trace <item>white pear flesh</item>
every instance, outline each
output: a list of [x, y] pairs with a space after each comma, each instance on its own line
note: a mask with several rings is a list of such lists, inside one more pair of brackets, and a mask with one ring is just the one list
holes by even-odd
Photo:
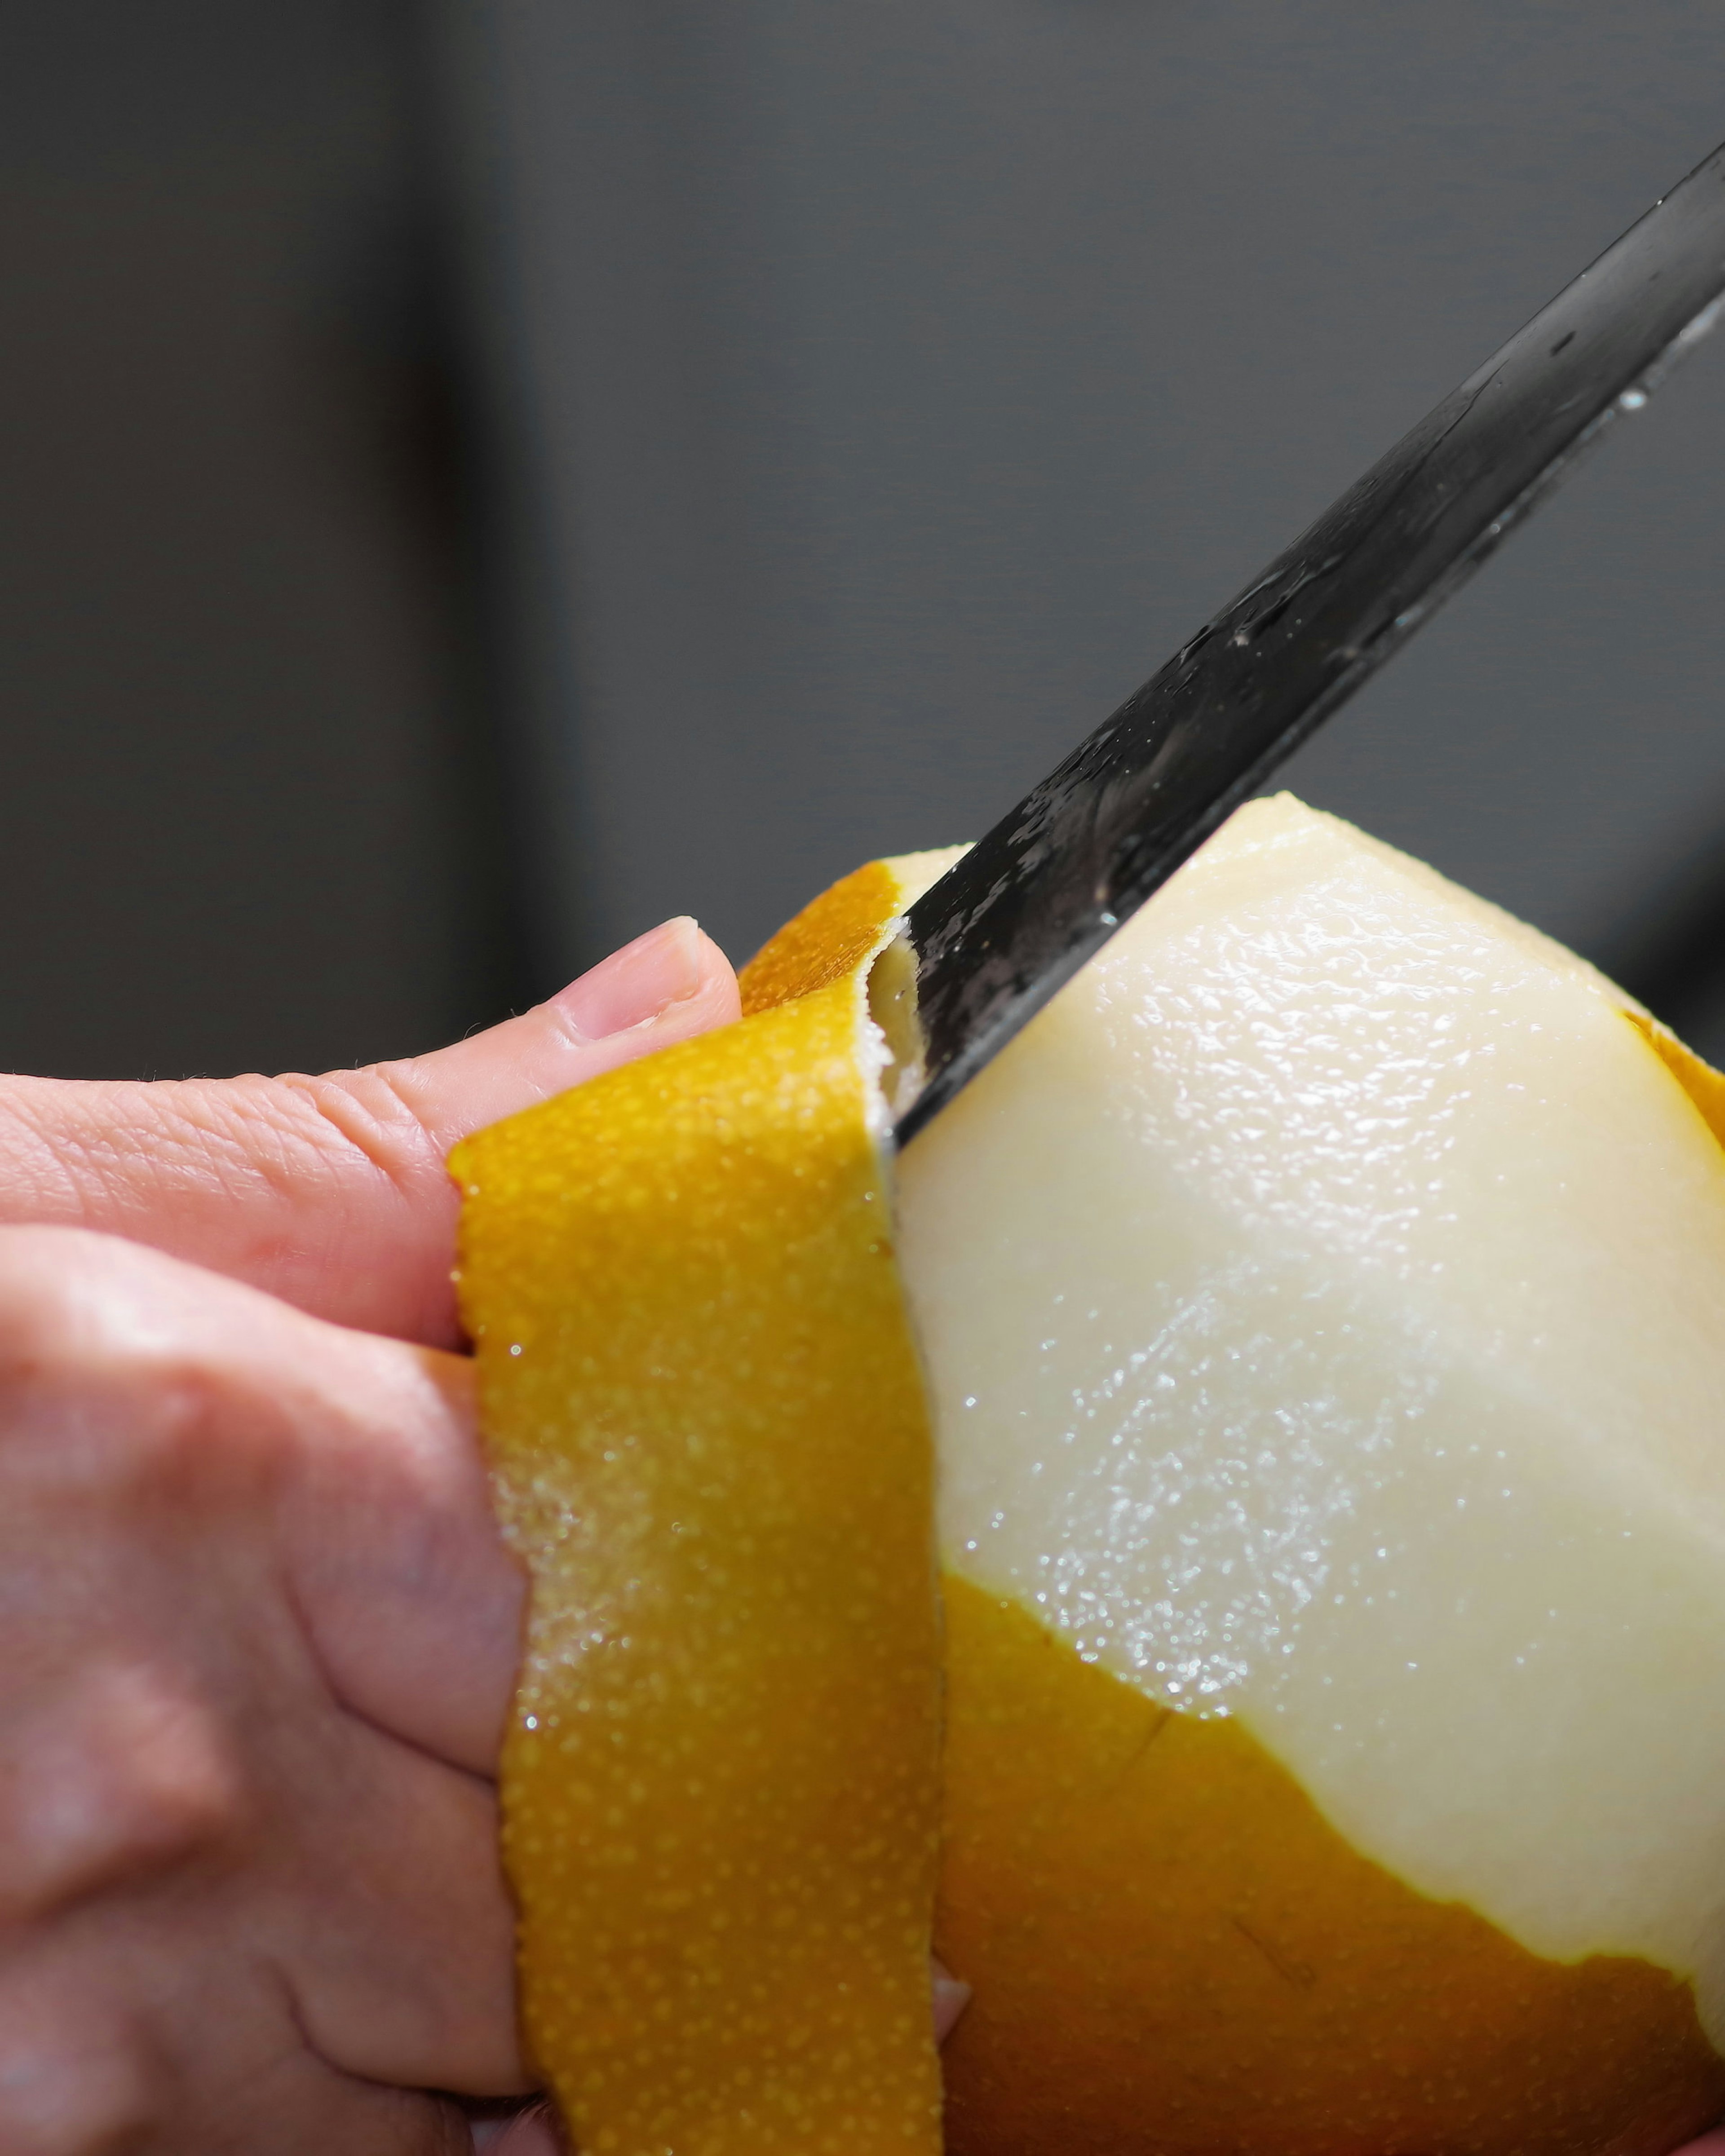
[[1239, 1717], [1355, 1846], [1429, 1896], [1465, 1902], [1538, 1954], [1632, 1953], [1694, 1980], [1703, 2026], [1725, 2050], [1725, 1152], [1628, 1013], [1629, 1000], [1580, 960], [1417, 864], [1285, 795], [1244, 808], [904, 1153], [898, 1171], [901, 1262], [924, 1354], [940, 1455], [942, 1554], [949, 1568], [1023, 1604], [1084, 1656], [1179, 1711]]

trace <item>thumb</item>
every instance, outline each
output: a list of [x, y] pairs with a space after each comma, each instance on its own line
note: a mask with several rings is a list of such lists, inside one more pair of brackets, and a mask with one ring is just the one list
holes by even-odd
[[730, 1021], [739, 1014], [736, 979], [721, 952], [685, 916], [639, 937], [539, 1007], [453, 1046], [423, 1056], [326, 1075], [135, 1083], [0, 1077], [0, 1223], [78, 1225], [126, 1237], [245, 1281], [338, 1323], [438, 1345], [454, 1344], [459, 1334], [449, 1276], [457, 1199], [443, 1164], [451, 1146], [471, 1131], [651, 1051]]

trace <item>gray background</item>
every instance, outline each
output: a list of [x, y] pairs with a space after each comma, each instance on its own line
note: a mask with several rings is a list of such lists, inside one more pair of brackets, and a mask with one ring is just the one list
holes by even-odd
[[[696, 911], [739, 957], [819, 884], [870, 855], [978, 831], [1425, 409], [1725, 133], [1725, 0], [0, 0], [0, 1065], [118, 1075], [339, 1062], [425, 1045], [499, 1014], [672, 910]], [[1702, 355], [1289, 771], [1288, 782], [1583, 945], [1725, 1055], [1725, 339]]]
[[[871, 853], [973, 834], [1108, 710], [1386, 445], [1725, 134], [1725, 9], [1690, 0], [1604, 5], [1301, 0], [496, 0], [489, 10], [490, 86], [518, 378], [531, 409], [556, 604], [542, 613], [545, 845], [562, 844], [572, 958], [685, 906], [743, 953], [813, 887]], [[1725, 815], [1721, 542], [1725, 531], [1725, 350], [1704, 355], [1287, 773], [1287, 782], [1589, 948], [1633, 964], [1648, 921], [1711, 855]]]
[[0, 1067], [124, 1077], [335, 1063], [429, 1045], [495, 1013], [511, 987], [488, 736], [493, 697], [480, 680], [439, 278], [438, 123], [424, 90], [418, 9], [397, 0], [5, 0], [0, 6]]

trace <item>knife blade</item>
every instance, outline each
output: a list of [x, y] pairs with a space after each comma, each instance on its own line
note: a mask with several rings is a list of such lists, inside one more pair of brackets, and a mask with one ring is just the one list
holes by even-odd
[[913, 960], [922, 1065], [896, 1093], [897, 1142], [905, 1144], [962, 1089], [1283, 759], [1363, 685], [1558, 485], [1620, 416], [1639, 410], [1666, 373], [1716, 322], [1725, 292], [1725, 145], [1721, 146], [1365, 474], [911, 906], [905, 931]]

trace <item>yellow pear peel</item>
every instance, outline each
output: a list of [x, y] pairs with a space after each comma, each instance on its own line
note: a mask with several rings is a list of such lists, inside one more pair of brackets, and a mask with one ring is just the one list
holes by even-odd
[[865, 976], [901, 906], [898, 879], [878, 864], [827, 896], [818, 932], [756, 975], [742, 1023], [618, 1070], [468, 1140], [450, 1163], [464, 1194], [459, 1283], [502, 1518], [533, 1582], [524, 1666], [502, 1763], [504, 1860], [518, 1901], [524, 2034], [580, 2148], [606, 2156], [936, 2156], [941, 2135], [927, 1963], [937, 1832], [939, 1647], [932, 1543], [932, 1443], [891, 1247]]

